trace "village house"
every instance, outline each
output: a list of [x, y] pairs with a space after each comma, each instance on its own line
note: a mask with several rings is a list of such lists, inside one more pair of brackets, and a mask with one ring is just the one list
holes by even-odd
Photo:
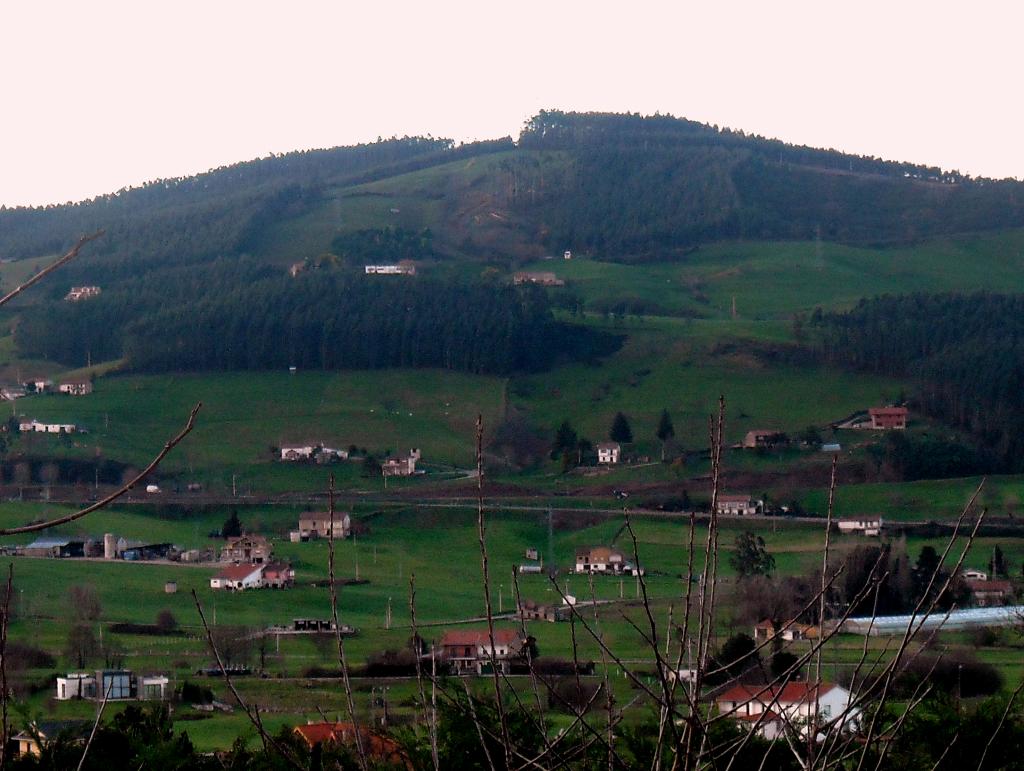
[[[490, 637], [487, 629], [459, 630], [446, 631], [439, 644], [441, 656], [455, 674], [475, 673], [480, 674], [490, 669], [492, 654]], [[501, 672], [508, 674], [511, 660], [520, 656], [524, 647], [524, 642], [521, 637], [515, 630], [505, 629], [494, 629], [493, 657]]]
[[77, 432], [79, 429], [75, 424], [45, 423], [32, 419], [33, 420], [19, 422], [19, 431], [25, 433], [43, 433], [58, 434], [63, 433], [68, 434]]
[[69, 673], [64, 677], [56, 677], [56, 700], [63, 701], [83, 699], [130, 700], [135, 699], [157, 701], [166, 700], [169, 681], [168, 676], [158, 675], [137, 677], [131, 670], [99, 670], [94, 673], [82, 672]]
[[273, 547], [267, 538], [257, 535], [244, 535], [229, 538], [221, 550], [220, 561], [236, 563], [255, 564], [267, 562], [272, 554]]
[[598, 461], [599, 464], [616, 464], [620, 462], [621, 450], [619, 443], [613, 442], [599, 442], [596, 446]]
[[964, 582], [971, 593], [973, 604], [978, 607], [1004, 606], [1013, 596], [1013, 584], [1007, 580], [992, 580], [969, 578], [965, 578]]
[[837, 527], [841, 533], [848, 534], [861, 534], [865, 536], [880, 536], [883, 526], [883, 518], [879, 515], [863, 515], [858, 517], [844, 518], [840, 518], [836, 520]]
[[78, 286], [71, 288], [65, 296], [65, 301], [71, 302], [75, 302], [96, 297], [102, 292], [100, 286]]
[[365, 265], [364, 269], [365, 275], [400, 275], [415, 276], [417, 271], [415, 263], [409, 260], [403, 260], [396, 264]]
[[576, 560], [574, 572], [579, 573], [604, 573], [618, 575], [643, 575], [643, 569], [635, 566], [628, 560], [623, 552], [612, 547], [600, 546], [589, 548], [581, 548], [576, 550]]
[[292, 623], [292, 631], [310, 633], [333, 632], [336, 628], [332, 619], [321, 619], [295, 618]]
[[375, 768], [378, 764], [391, 768], [412, 768], [409, 758], [399, 744], [392, 739], [364, 727], [357, 728], [353, 722], [310, 722], [304, 725], [295, 726], [293, 730], [296, 736], [302, 740], [310, 750], [321, 744], [336, 744], [355, 747], [357, 741], [356, 737], [358, 732], [359, 743], [368, 760]]
[[22, 386], [5, 386], [0, 389], [0, 399], [7, 401], [13, 401], [27, 395], [26, 389]]
[[416, 464], [422, 455], [419, 449], [414, 448], [410, 450], [408, 455], [404, 457], [390, 457], [384, 460], [381, 465], [382, 474], [386, 477], [398, 476], [402, 477], [413, 476], [416, 472]]
[[734, 494], [726, 494], [718, 496], [716, 510], [719, 515], [741, 516], [757, 514], [763, 512], [763, 501], [751, 498], [749, 494], [740, 495]]
[[962, 571], [962, 577], [965, 579], [971, 579], [983, 581], [987, 581], [989, 577], [987, 573], [977, 569], [969, 568]]
[[60, 393], [78, 396], [87, 395], [93, 392], [93, 383], [89, 380], [68, 380], [59, 384], [58, 388]]
[[215, 589], [240, 590], [262, 588], [262, 565], [247, 564], [249, 565], [234, 565], [224, 568], [210, 579], [210, 588]]
[[567, 621], [571, 614], [571, 607], [567, 605], [556, 605], [542, 604], [530, 599], [524, 599], [518, 607], [518, 617], [524, 620], [537, 620], [551, 622]]
[[303, 260], [292, 264], [289, 268], [289, 275], [293, 278], [297, 277], [301, 273], [306, 269], [306, 264]]
[[906, 407], [878, 407], [869, 409], [870, 424], [870, 428], [874, 430], [902, 430], [906, 428], [908, 411]]
[[282, 444], [279, 449], [281, 461], [295, 461], [312, 460], [319, 445], [311, 442], [303, 442], [301, 443], [294, 443]]
[[289, 588], [294, 585], [295, 573], [294, 569], [286, 563], [274, 562], [262, 566], [262, 587], [277, 589]]
[[[290, 542], [305, 542], [322, 538], [330, 538], [332, 529], [330, 514], [326, 512], [317, 514], [313, 513], [300, 516], [297, 530], [290, 532]], [[337, 540], [342, 540], [351, 536], [351, 518], [348, 513], [336, 512], [334, 516], [333, 529], [333, 537]]]
[[752, 727], [760, 721], [757, 730], [760, 735], [770, 740], [782, 737], [787, 720], [801, 733], [806, 734], [807, 726], [816, 716], [819, 724], [838, 722], [843, 728], [855, 729], [861, 711], [850, 706], [851, 692], [839, 686], [825, 683], [790, 682], [781, 687], [756, 684], [736, 684], [715, 697], [719, 713], [747, 724]]
[[60, 735], [67, 737], [76, 745], [84, 743], [92, 728], [92, 721], [82, 720], [67, 720], [65, 721], [33, 721], [28, 729], [19, 732], [12, 736], [10, 740], [13, 746], [13, 755], [17, 757], [28, 756], [40, 757], [47, 746]]
[[791, 621], [783, 625], [777, 630], [771, 620], [766, 619], [755, 625], [753, 629], [753, 635], [755, 642], [766, 642], [778, 637], [787, 642], [817, 639], [820, 637], [820, 630], [818, 626]]
[[539, 272], [516, 272], [513, 277], [513, 282], [515, 285], [530, 284], [534, 284], [542, 286], [564, 286], [565, 281], [557, 278], [555, 273], [547, 271], [541, 271]]
[[49, 379], [39, 378], [27, 381], [23, 384], [27, 391], [41, 394], [52, 390], [53, 385], [53, 381]]
[[771, 430], [760, 429], [758, 430], [752, 430], [747, 432], [742, 442], [742, 447], [747, 449], [766, 448], [774, 446], [782, 441], [784, 434]]

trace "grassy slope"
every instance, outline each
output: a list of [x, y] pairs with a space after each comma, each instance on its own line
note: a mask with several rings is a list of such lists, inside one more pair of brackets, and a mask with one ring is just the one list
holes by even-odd
[[196, 431], [167, 462], [166, 471], [193, 469], [198, 478], [221, 479], [232, 472], [259, 477], [264, 489], [303, 483], [304, 478], [313, 474], [321, 488], [325, 471], [272, 463], [271, 447], [286, 441], [314, 439], [344, 447], [354, 444], [378, 452], [416, 445], [422, 449], [427, 462], [467, 465], [472, 459], [470, 438], [475, 417], [481, 411], [490, 424], [502, 410], [503, 382], [499, 379], [439, 371], [342, 372], [338, 373], [236, 373], [108, 378], [98, 380], [93, 395], [78, 398], [53, 395], [28, 397], [16, 403], [20, 414], [45, 420], [62, 418], [88, 427], [90, 434], [75, 437], [72, 448], [64, 448], [56, 437], [22, 436], [19, 449], [45, 448], [90, 456], [97, 452], [138, 465], [151, 458], [167, 438], [180, 429], [192, 406], [201, 400], [204, 404]]

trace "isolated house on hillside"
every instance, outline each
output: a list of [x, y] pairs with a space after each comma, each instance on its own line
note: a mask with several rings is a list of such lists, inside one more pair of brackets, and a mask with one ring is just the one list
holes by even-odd
[[747, 431], [742, 443], [742, 447], [747, 449], [766, 448], [774, 446], [782, 441], [784, 435], [777, 431], [762, 429]]
[[565, 281], [557, 278], [556, 274], [552, 272], [546, 271], [532, 272], [522, 271], [514, 273], [513, 280], [514, 285], [530, 284], [534, 284], [542, 286], [563, 286]]
[[447, 662], [453, 673], [461, 674], [468, 673], [481, 674], [490, 667], [492, 655], [500, 671], [508, 673], [511, 660], [520, 656], [525, 643], [514, 629], [494, 629], [494, 646], [492, 650], [488, 629], [461, 629], [445, 632], [439, 644], [442, 659]]
[[236, 537], [229, 538], [221, 550], [220, 561], [225, 562], [253, 564], [266, 563], [274, 551], [272, 545], [267, 538], [257, 535], [243, 535]]
[[806, 735], [809, 724], [816, 719], [819, 725], [837, 723], [844, 728], [854, 730], [859, 720], [860, 710], [850, 706], [851, 694], [845, 688], [827, 683], [790, 682], [781, 687], [756, 684], [737, 684], [715, 697], [719, 713], [746, 724], [753, 729], [756, 724], [759, 734], [768, 739], [776, 739], [782, 735], [787, 721], [799, 732]]
[[620, 462], [621, 450], [619, 443], [615, 442], [598, 442], [596, 447], [599, 464], [616, 464]]
[[869, 409], [870, 424], [870, 428], [876, 430], [902, 430], [906, 428], [908, 411], [906, 407], [878, 407]]
[[729, 494], [727, 495], [720, 495], [717, 500], [717, 513], [720, 515], [741, 516], [758, 514], [763, 510], [763, 501], [754, 499], [748, 494]]
[[603, 546], [580, 548], [576, 550], [576, 558], [574, 572], [582, 573], [642, 575], [643, 571], [628, 560], [623, 552], [613, 547]]
[[864, 515], [859, 517], [841, 518], [836, 520], [837, 527], [841, 533], [857, 533], [867, 536], [879, 536], [883, 526], [883, 518], [879, 515]]
[[[291, 542], [302, 542], [331, 537], [331, 518], [329, 512], [305, 514], [299, 517], [297, 530], [291, 531], [290, 538]], [[351, 518], [348, 513], [340, 512], [335, 512], [333, 526], [333, 538], [337, 540], [348, 538], [351, 534]]]
[[88, 380], [68, 380], [59, 384], [59, 392], [62, 393], [76, 396], [87, 395], [93, 392], [93, 383]]
[[381, 465], [382, 474], [386, 477], [397, 476], [413, 476], [416, 472], [416, 465], [421, 456], [420, 449], [414, 448], [410, 450], [408, 455], [403, 457], [390, 457], [384, 460]]
[[401, 275], [412, 276], [416, 275], [417, 271], [415, 263], [410, 260], [403, 260], [396, 264], [387, 264], [365, 265], [364, 269], [365, 275]]
[[75, 302], [96, 297], [101, 293], [101, 287], [97, 286], [76, 286], [71, 288], [65, 296], [65, 301], [71, 302]]
[[309, 442], [291, 442], [282, 444], [279, 449], [281, 461], [293, 461], [312, 460], [318, 447], [317, 443]]

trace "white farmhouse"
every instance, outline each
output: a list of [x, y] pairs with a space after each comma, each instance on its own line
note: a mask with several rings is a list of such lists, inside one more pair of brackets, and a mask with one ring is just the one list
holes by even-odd
[[224, 568], [210, 579], [210, 585], [212, 589], [244, 590], [248, 589], [261, 588], [263, 584], [263, 564], [251, 564], [249, 565], [235, 565]]
[[620, 462], [621, 452], [621, 448], [619, 444], [615, 442], [601, 442], [596, 445], [599, 464], [616, 464]]

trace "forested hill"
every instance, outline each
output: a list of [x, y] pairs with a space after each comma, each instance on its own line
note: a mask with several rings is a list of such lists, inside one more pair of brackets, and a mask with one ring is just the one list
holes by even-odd
[[[512, 260], [567, 248], [599, 259], [634, 261], [680, 258], [697, 245], [727, 239], [821, 239], [860, 244], [906, 243], [931, 236], [1024, 225], [1024, 183], [973, 179], [955, 172], [798, 146], [666, 116], [542, 112], [527, 123], [516, 143], [509, 138], [458, 146], [444, 139], [402, 138], [351, 147], [295, 153], [251, 161], [193, 177], [158, 181], [79, 204], [34, 208], [0, 209], [0, 258], [15, 259], [57, 252], [81, 233], [104, 227], [109, 235], [92, 249], [91, 270], [107, 283], [147, 265], [185, 264], [247, 253], [278, 262], [328, 251], [337, 235], [367, 227], [365, 198], [382, 195], [393, 201], [385, 211], [417, 212], [415, 228], [431, 230], [439, 257]], [[293, 250], [278, 255], [289, 240]], [[85, 278], [71, 271], [68, 281]]]

